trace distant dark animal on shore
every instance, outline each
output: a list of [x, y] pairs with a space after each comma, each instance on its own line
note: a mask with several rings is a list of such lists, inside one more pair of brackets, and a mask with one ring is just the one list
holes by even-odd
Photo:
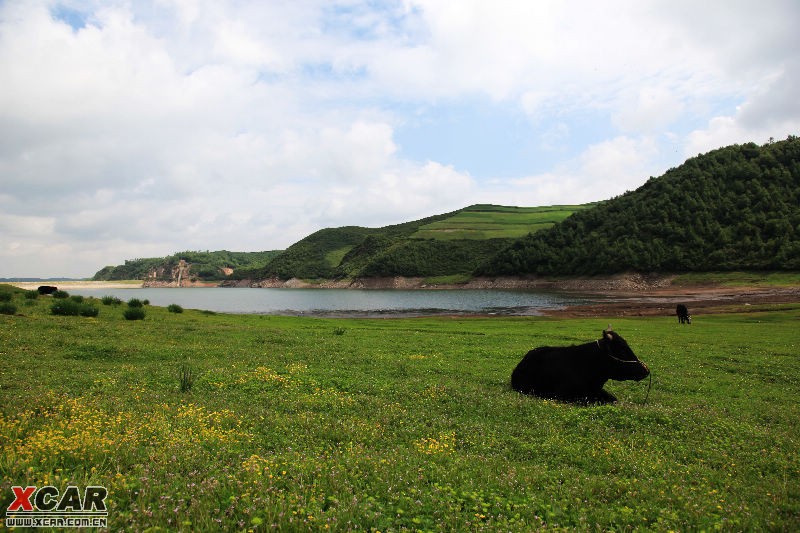
[[39, 286], [37, 289], [38, 293], [42, 295], [49, 295], [57, 291], [57, 287], [53, 286], [49, 286], [43, 285], [44, 286]]
[[691, 315], [690, 315], [687, 307], [683, 304], [678, 304], [676, 308], [676, 314], [678, 318], [679, 324], [691, 324]]
[[617, 401], [616, 397], [602, 388], [608, 379], [619, 380], [641, 380], [649, 375], [649, 368], [637, 358], [624, 339], [615, 332], [609, 326], [598, 340], [584, 344], [565, 347], [540, 347], [528, 352], [513, 371], [511, 378], [512, 388], [519, 392], [544, 398], [581, 403], [609, 403]]

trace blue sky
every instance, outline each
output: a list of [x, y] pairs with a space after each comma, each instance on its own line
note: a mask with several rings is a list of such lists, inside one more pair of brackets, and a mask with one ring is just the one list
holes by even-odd
[[514, 105], [492, 102], [485, 98], [470, 98], [463, 101], [420, 107], [407, 111], [406, 121], [396, 129], [395, 138], [403, 156], [417, 160], [434, 160], [468, 170], [473, 177], [480, 180], [497, 176], [523, 175], [532, 171], [543, 171], [570, 150], [566, 145], [543, 149], [537, 138], [537, 130], [534, 124], [519, 114], [518, 108]]
[[800, 77], [800, 37], [793, 25], [800, 19], [800, 4], [792, 0], [634, 1], [399, 0], [395, 1], [319, 0], [276, 1], [126, 0], [4, 0], [0, 10], [0, 276], [89, 276], [104, 266], [137, 257], [161, 256], [188, 249], [266, 250], [284, 248], [319, 228], [346, 225], [382, 226], [446, 212], [479, 202], [529, 206], [597, 201], [623, 193], [695, 155], [727, 144], [781, 139], [800, 130], [800, 105], [795, 95]]

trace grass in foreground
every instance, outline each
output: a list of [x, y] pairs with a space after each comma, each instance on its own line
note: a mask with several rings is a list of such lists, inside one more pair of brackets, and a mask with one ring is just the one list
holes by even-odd
[[152, 526], [174, 530], [265, 529], [322, 530], [526, 530], [544, 528], [679, 530], [797, 530], [800, 525], [800, 463], [798, 326], [800, 310], [697, 317], [693, 326], [678, 326], [672, 317], [615, 320], [613, 324], [653, 371], [653, 388], [645, 405], [646, 383], [610, 383], [608, 388], [623, 400], [618, 405], [582, 408], [520, 396], [508, 389], [509, 373], [525, 352], [535, 345], [579, 343], [599, 337], [606, 320], [558, 320], [538, 318], [358, 320], [332, 320], [210, 314], [188, 310], [180, 314], [148, 306], [146, 320], [126, 322], [119, 307], [103, 306], [97, 318], [50, 316], [48, 299], [25, 300], [16, 295], [17, 316], [0, 315], [0, 470], [3, 510], [11, 503], [10, 485], [101, 484], [109, 488], [110, 529], [144, 530]]

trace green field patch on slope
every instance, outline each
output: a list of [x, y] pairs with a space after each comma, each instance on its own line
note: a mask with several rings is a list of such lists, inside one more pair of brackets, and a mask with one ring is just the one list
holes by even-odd
[[347, 246], [330, 251], [325, 255], [325, 259], [331, 267], [336, 267], [340, 265], [343, 259], [349, 251], [355, 247], [353, 246]]
[[459, 240], [467, 239], [476, 240], [503, 238], [518, 238], [539, 230], [548, 228], [568, 217], [574, 212], [588, 206], [568, 205], [537, 207], [515, 207], [488, 205], [475, 205], [467, 208], [446, 219], [433, 222], [420, 227], [411, 237], [415, 239]]

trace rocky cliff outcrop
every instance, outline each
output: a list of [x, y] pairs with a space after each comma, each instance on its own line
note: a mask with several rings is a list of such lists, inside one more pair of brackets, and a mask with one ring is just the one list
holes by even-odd
[[199, 281], [191, 275], [191, 264], [182, 259], [174, 266], [165, 265], [152, 269], [148, 274], [147, 278], [143, 282], [143, 287], [157, 287], [161, 288], [166, 287], [213, 287], [219, 284], [215, 282], [209, 282]]

